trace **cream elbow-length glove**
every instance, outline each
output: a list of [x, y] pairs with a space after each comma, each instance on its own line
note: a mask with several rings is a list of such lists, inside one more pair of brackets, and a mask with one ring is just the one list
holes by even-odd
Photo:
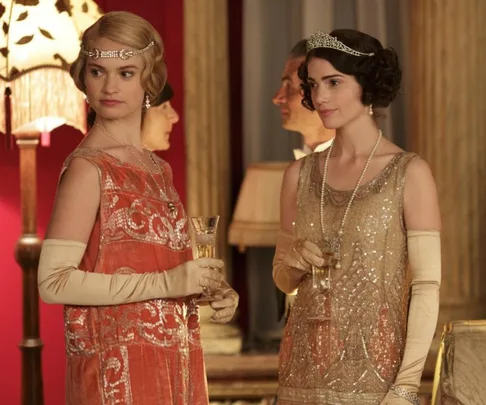
[[296, 289], [304, 276], [312, 271], [312, 266], [321, 267], [328, 263], [331, 257], [323, 257], [322, 251], [313, 242], [296, 239], [293, 234], [283, 230], [280, 230], [277, 237], [276, 249], [273, 262], [273, 270], [272, 274], [275, 283], [280, 290], [288, 294], [293, 293]]
[[175, 298], [201, 294], [204, 287], [213, 290], [221, 287], [223, 277], [216, 269], [222, 268], [224, 264], [221, 260], [205, 258], [188, 261], [174, 268], [155, 272], [124, 274], [106, 274], [83, 271], [78, 268], [86, 249], [87, 244], [76, 241], [55, 239], [48, 239], [43, 242], [38, 271], [38, 286], [41, 299], [46, 302], [69, 305], [78, 305], [101, 306], [124, 304], [160, 298]]
[[408, 256], [411, 273], [411, 295], [404, 355], [395, 382], [381, 404], [386, 405], [396, 405], [419, 404], [418, 392], [425, 363], [436, 329], [439, 309], [439, 291], [441, 279], [441, 254], [440, 233], [436, 231], [417, 231], [409, 230], [407, 234]]

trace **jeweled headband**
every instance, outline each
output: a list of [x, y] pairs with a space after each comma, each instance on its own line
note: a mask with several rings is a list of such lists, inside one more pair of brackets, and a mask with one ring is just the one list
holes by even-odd
[[131, 57], [135, 56], [144, 52], [151, 48], [156, 43], [152, 40], [147, 46], [142, 49], [138, 50], [129, 50], [125, 49], [117, 50], [101, 50], [94, 48], [88, 51], [84, 49], [84, 45], [82, 43], [80, 52], [84, 55], [89, 57], [95, 60], [101, 58], [119, 58], [123, 60], [127, 60]]
[[326, 48], [333, 49], [350, 54], [356, 56], [373, 56], [375, 53], [364, 53], [354, 50], [332, 36], [326, 33], [320, 32], [322, 31], [318, 31], [311, 35], [307, 42], [307, 52], [313, 49], [318, 48]]

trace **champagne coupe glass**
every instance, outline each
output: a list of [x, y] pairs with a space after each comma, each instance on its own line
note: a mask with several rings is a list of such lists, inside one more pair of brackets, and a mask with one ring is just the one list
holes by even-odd
[[[216, 239], [219, 220], [220, 216], [216, 215], [217, 216], [198, 216], [190, 218], [194, 233], [193, 249], [195, 258], [216, 258]], [[208, 289], [204, 289], [202, 301], [206, 301], [207, 302], [219, 299], [217, 295], [218, 290], [210, 291]]]

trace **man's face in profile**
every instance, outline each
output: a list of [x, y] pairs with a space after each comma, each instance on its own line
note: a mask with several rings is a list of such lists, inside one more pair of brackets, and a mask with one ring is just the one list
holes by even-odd
[[304, 57], [287, 60], [282, 76], [280, 88], [272, 99], [273, 103], [279, 107], [281, 112], [283, 128], [291, 131], [302, 132], [302, 129], [309, 126], [309, 121], [315, 122], [315, 114], [307, 109], [301, 104], [302, 96], [300, 86], [301, 83], [297, 73], [299, 66], [304, 62]]

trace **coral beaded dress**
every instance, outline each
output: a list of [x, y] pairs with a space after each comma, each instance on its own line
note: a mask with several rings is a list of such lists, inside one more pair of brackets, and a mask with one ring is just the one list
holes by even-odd
[[[192, 297], [177, 299], [157, 299], [130, 304], [110, 306], [65, 306], [65, 331], [67, 358], [67, 374], [66, 403], [70, 405], [208, 405], [206, 377], [200, 340], [198, 305]], [[64, 168], [76, 157], [88, 160], [98, 171], [101, 190], [101, 200], [98, 215], [80, 266], [82, 270], [109, 274], [126, 273], [139, 273], [168, 270], [192, 258], [187, 217], [173, 184], [170, 166], [157, 157], [161, 170], [153, 176], [138, 166], [123, 162], [103, 150], [78, 148], [66, 160]]]

